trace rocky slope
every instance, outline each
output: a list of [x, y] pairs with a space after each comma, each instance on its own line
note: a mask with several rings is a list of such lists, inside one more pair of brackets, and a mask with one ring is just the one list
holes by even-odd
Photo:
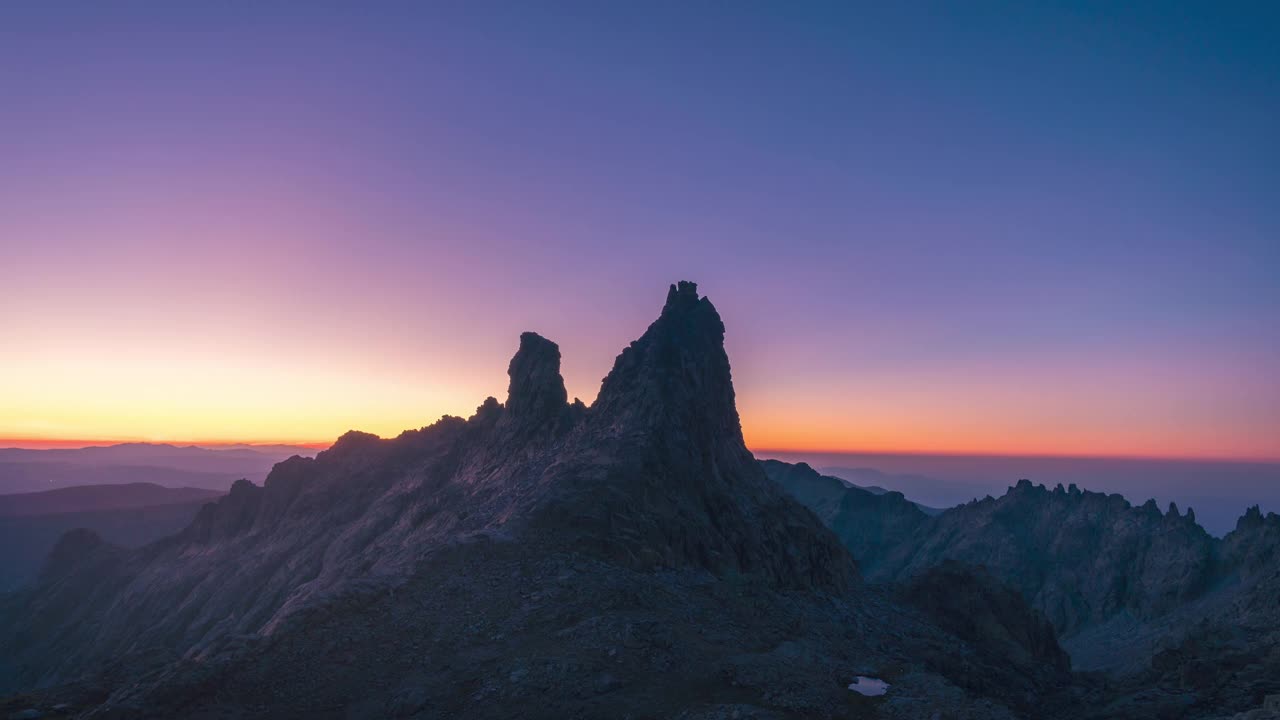
[[761, 464], [768, 476], [816, 514], [840, 539], [858, 560], [864, 575], [871, 580], [893, 579], [904, 562], [903, 554], [915, 546], [917, 533], [930, 517], [900, 493], [894, 492], [876, 493], [850, 485], [837, 478], [820, 474], [805, 463], [790, 464], [775, 460], [761, 460]]
[[1117, 698], [1110, 703], [1116, 714], [1160, 713], [1172, 716], [1217, 717], [1259, 708], [1269, 696], [1280, 696], [1280, 563], [1275, 552], [1280, 548], [1280, 517], [1271, 512], [1264, 517], [1255, 506], [1239, 519], [1237, 527], [1215, 546], [1217, 563], [1208, 591], [1163, 616], [1136, 625], [1109, 623], [1089, 633], [1083, 633], [1072, 643], [1099, 655], [1124, 655], [1126, 648], [1139, 647], [1151, 657], [1138, 671], [1122, 679]]
[[[804, 466], [764, 461], [765, 472], [829, 524], [858, 560], [868, 580], [915, 586], [946, 568], [968, 567], [1017, 592], [1051, 621], [1078, 669], [1107, 670], [1120, 679], [1114, 693], [1099, 701], [1101, 717], [1211, 717], [1225, 710], [1246, 710], [1261, 703], [1263, 695], [1280, 689], [1280, 589], [1280, 516], [1250, 508], [1227, 537], [1215, 540], [1196, 523], [1192, 510], [1182, 515], [1174, 505], [1164, 514], [1151, 502], [1135, 507], [1122, 497], [1058, 487], [1052, 490], [1022, 480], [1001, 497], [972, 502], [929, 518], [900, 496], [876, 496]], [[997, 637], [1000, 631], [983, 630], [982, 635]]]
[[1175, 505], [1164, 515], [1152, 504], [1134, 508], [1123, 497], [1059, 487], [1053, 490], [1021, 480], [1004, 497], [965, 504], [937, 517], [919, 534], [912, 553], [885, 571], [898, 576], [911, 575], [947, 559], [983, 565], [1017, 589], [1048, 616], [1060, 633], [1069, 636], [1122, 614], [1144, 620], [1160, 616], [1204, 594], [1215, 581], [1219, 560], [1214, 539], [1194, 522], [1194, 514], [1180, 515]]
[[[690, 282], [672, 286], [659, 319], [618, 357], [592, 407], [567, 403], [556, 344], [527, 332], [511, 365], [507, 402], [487, 399], [470, 419], [448, 418], [388, 441], [352, 431], [314, 459], [293, 458], [275, 466], [262, 487], [241, 481], [179, 534], [133, 551], [112, 546], [87, 530], [67, 534], [51, 554], [36, 588], [0, 598], [0, 686], [33, 692], [31, 703], [67, 702], [86, 717], [780, 717], [1053, 717], [1045, 708], [1068, 708], [1074, 679], [1055, 663], [1059, 652], [1035, 629], [1044, 623], [1015, 596], [1001, 596], [1004, 632], [992, 642], [953, 623], [956, 606], [864, 587], [854, 558], [818, 519], [771, 481], [743, 445], [719, 314]], [[889, 694], [869, 699], [846, 689], [857, 674], [890, 681]], [[1041, 674], [1000, 656], [1051, 659]], [[987, 598], [991, 591], [975, 580], [964, 597]]]

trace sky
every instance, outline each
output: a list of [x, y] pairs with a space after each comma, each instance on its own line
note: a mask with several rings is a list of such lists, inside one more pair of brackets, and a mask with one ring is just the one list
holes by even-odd
[[559, 342], [569, 394], [591, 401], [617, 353], [658, 314], [669, 282], [694, 279], [722, 313], [747, 444], [758, 449], [1280, 459], [1280, 11], [1266, 3], [1168, 2], [1122, 3], [376, 3], [7, 3], [0, 7], [0, 445], [82, 440], [326, 442], [352, 427], [390, 436], [505, 395], [507, 363], [526, 329]]

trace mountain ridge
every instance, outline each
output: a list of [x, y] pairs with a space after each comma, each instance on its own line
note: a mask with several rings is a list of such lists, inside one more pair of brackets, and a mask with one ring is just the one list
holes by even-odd
[[[1172, 713], [1152, 709], [1153, 689], [1183, 696], [1198, 714], [1218, 705], [1246, 708], [1262, 703], [1260, 693], [1279, 691], [1280, 659], [1280, 516], [1250, 506], [1224, 538], [1214, 538], [1195, 522], [1194, 512], [1181, 513], [1174, 503], [1163, 513], [1152, 500], [1136, 507], [1119, 495], [1082, 491], [1073, 485], [1051, 489], [1021, 479], [1001, 497], [971, 501], [930, 517], [916, 511], [901, 495], [877, 496], [818, 473], [807, 465], [765, 460], [766, 472], [827, 522], [859, 561], [870, 582], [908, 585], [942, 567], [971, 567], [1017, 592], [1052, 623], [1077, 669], [1106, 671], [1119, 678], [1121, 713]], [[890, 517], [899, 521], [887, 530]]]
[[[658, 319], [618, 356], [592, 407], [566, 403], [555, 344], [526, 332], [511, 363], [507, 404], [488, 398], [469, 419], [451, 417], [387, 440], [351, 431], [314, 458], [293, 457], [276, 465], [261, 487], [242, 480], [217, 502], [206, 505], [184, 532], [132, 552], [119, 551], [88, 532], [68, 535], [51, 556], [37, 588], [0, 608], [5, 643], [18, 651], [0, 665], [12, 688], [87, 682], [108, 688], [92, 714], [105, 717], [160, 707], [182, 715], [213, 701], [202, 689], [213, 679], [247, 698], [289, 697], [293, 713], [307, 707], [319, 714], [357, 691], [382, 703], [367, 715], [410, 714], [399, 689], [346, 686], [316, 651], [333, 641], [315, 630], [329, 626], [335, 637], [350, 637], [361, 667], [399, 666], [413, 648], [385, 654], [414, 636], [436, 648], [434, 656], [453, 657], [433, 686], [447, 706], [485, 714], [461, 688], [477, 648], [509, 641], [464, 637], [472, 625], [461, 620], [437, 627], [432, 619], [487, 608], [470, 622], [505, 628], [498, 635], [528, 638], [503, 652], [504, 662], [535, 662], [528, 648], [545, 644], [543, 626], [568, 634], [552, 653], [599, 668], [586, 680], [616, 704], [653, 703], [659, 662], [719, 688], [726, 672], [757, 688], [782, 667], [758, 645], [796, 637], [816, 658], [853, 652], [800, 629], [848, 614], [859, 585], [857, 565], [828, 529], [768, 479], [742, 443], [720, 316], [691, 282], [672, 285]], [[684, 626], [696, 615], [704, 621], [643, 651], [619, 652], [644, 616]], [[706, 653], [739, 636], [753, 606], [773, 608], [754, 641], [734, 640], [740, 659], [723, 668]], [[296, 643], [309, 671], [265, 695], [280, 680], [267, 672]], [[801, 702], [816, 707], [847, 701], [847, 680], [821, 683]], [[578, 682], [542, 665], [509, 670], [514, 678], [553, 673], [561, 684]], [[567, 694], [557, 712], [595, 705]], [[109, 665], [126, 669], [127, 681], [96, 674]], [[418, 671], [407, 665], [384, 682], [405, 682]], [[817, 673], [819, 665], [799, 662], [786, 673]], [[705, 615], [714, 608], [730, 609], [731, 623]], [[618, 609], [580, 625], [598, 605]], [[530, 578], [523, 586], [508, 586], [511, 573]], [[937, 632], [916, 618], [916, 634]], [[685, 648], [673, 656], [663, 645]]]
[[80, 512], [94, 510], [105, 510], [133, 507], [152, 506], [211, 499], [223, 495], [220, 491], [193, 487], [169, 487], [147, 482], [105, 485], [72, 486], [28, 493], [19, 493], [0, 495], [0, 518], [7, 517]]

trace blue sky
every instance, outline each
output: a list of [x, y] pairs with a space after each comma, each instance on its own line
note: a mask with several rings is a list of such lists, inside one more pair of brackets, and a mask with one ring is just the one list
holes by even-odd
[[[298, 406], [297, 397], [270, 393], [284, 367], [340, 389], [303, 418], [276, 411], [252, 436], [314, 441], [353, 424], [387, 432], [424, 414], [467, 411], [485, 394], [499, 394], [514, 332], [539, 329], [563, 344], [569, 390], [590, 400], [614, 353], [641, 330], [671, 280], [694, 278], [725, 313], [748, 437], [756, 445], [842, 449], [928, 449], [1277, 457], [1280, 432], [1280, 272], [1280, 17], [1269, 3], [623, 3], [291, 4], [38, 3], [0, 8], [0, 238], [9, 261], [0, 271], [8, 296], [0, 315], [15, 341], [12, 377], [38, 371], [24, 404], [0, 419], [0, 434], [157, 437], [166, 431], [237, 439], [227, 411], [197, 389], [199, 359], [221, 352], [219, 398], [244, 387], [246, 406]], [[194, 366], [152, 397], [156, 411], [111, 413], [129, 396], [84, 394], [146, 373], [147, 356]], [[71, 385], [47, 361], [72, 349], [98, 371]]]

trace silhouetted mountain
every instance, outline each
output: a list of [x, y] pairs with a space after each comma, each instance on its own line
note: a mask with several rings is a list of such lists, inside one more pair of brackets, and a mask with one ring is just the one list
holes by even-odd
[[[507, 403], [488, 398], [470, 419], [449, 418], [389, 440], [351, 431], [314, 459], [292, 458], [277, 465], [262, 487], [239, 481], [178, 535], [129, 552], [83, 530], [67, 534], [53, 550], [36, 588], [0, 600], [0, 680], [9, 688], [47, 688], [45, 698], [70, 697], [96, 717], [202, 717], [214, 712], [269, 717], [831, 717], [872, 713], [889, 718], [917, 718], [944, 711], [957, 717], [1006, 718], [1038, 706], [1066, 707], [1049, 700], [1064, 690], [997, 658], [1012, 645], [1034, 657], [1057, 657], [1041, 635], [1020, 629], [1035, 615], [1023, 606], [996, 646], [939, 625], [947, 606], [905, 603], [878, 589], [864, 588], [851, 555], [814, 515], [770, 481], [743, 444], [719, 314], [690, 282], [671, 287], [660, 317], [618, 357], [592, 408], [567, 403], [555, 344], [528, 332], [511, 364]], [[847, 688], [857, 675], [883, 677], [895, 690], [882, 698], [865, 698]], [[973, 660], [981, 657], [986, 674], [982, 688], [971, 683]]]
[[125, 485], [135, 483], [144, 483], [169, 487], [193, 487], [225, 492], [236, 479], [244, 476], [231, 473], [201, 472], [167, 467], [128, 465], [94, 465], [64, 462], [15, 462], [0, 464], [0, 486], [6, 494], [32, 493], [61, 488], [101, 485]]
[[31, 493], [0, 495], [0, 517], [43, 515], [107, 510], [134, 507], [155, 506], [212, 499], [224, 494], [214, 490], [190, 487], [171, 488], [151, 483], [139, 483], [70, 487]]
[[146, 482], [173, 487], [195, 487], [226, 491], [238, 477], [261, 482], [275, 463], [294, 455], [313, 456], [315, 451], [304, 447], [284, 446], [231, 446], [215, 449], [193, 446], [177, 446], [165, 444], [128, 443], [101, 447], [38, 450], [0, 447], [0, 493], [34, 492], [68, 486]]

